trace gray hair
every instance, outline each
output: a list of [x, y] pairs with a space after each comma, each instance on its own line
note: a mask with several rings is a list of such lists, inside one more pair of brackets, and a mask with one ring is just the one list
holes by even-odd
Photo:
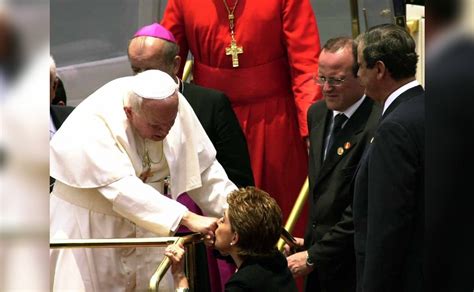
[[418, 57], [415, 50], [415, 42], [406, 29], [394, 24], [381, 24], [373, 27], [363, 34], [357, 37], [355, 46], [362, 46], [363, 50], [362, 54], [368, 68], [373, 68], [378, 61], [382, 61], [390, 73], [393, 79], [398, 80], [415, 76]]
[[132, 109], [132, 111], [136, 113], [140, 113], [142, 105], [143, 99], [142, 97], [136, 94], [131, 90], [127, 93], [124, 104]]

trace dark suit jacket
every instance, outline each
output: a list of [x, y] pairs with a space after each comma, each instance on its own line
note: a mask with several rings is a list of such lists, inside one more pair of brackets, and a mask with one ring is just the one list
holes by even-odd
[[[474, 147], [474, 140], [470, 137], [474, 131], [474, 75], [472, 71], [474, 67], [474, 40], [471, 35], [460, 34], [450, 38], [443, 48], [438, 48], [437, 55], [429, 55], [426, 64], [426, 86], [427, 90], [426, 107], [426, 154], [425, 243], [424, 253], [426, 291], [471, 291], [474, 287], [473, 267], [474, 263], [474, 236], [472, 230], [474, 219], [472, 212], [474, 197], [472, 188], [474, 157], [471, 152]], [[458, 32], [445, 31], [446, 35]]]
[[[320, 101], [312, 105], [308, 111], [308, 124], [310, 144], [309, 161], [310, 208], [309, 219], [305, 234], [305, 245], [315, 262], [316, 269], [306, 278], [306, 291], [355, 291], [355, 263], [353, 243], [352, 196], [350, 185], [357, 165], [367, 144], [372, 136], [381, 114], [381, 109], [367, 96], [336, 137], [332, 148], [328, 150], [326, 161], [322, 161], [324, 149], [324, 139], [333, 114], [326, 106], [325, 101]], [[349, 147], [345, 149], [342, 155], [337, 155], [337, 149], [347, 143], [351, 143]]]
[[203, 127], [217, 151], [217, 159], [223, 167], [231, 181], [235, 183], [238, 187], [253, 186], [254, 182], [246, 140], [240, 125], [228, 99], [224, 93], [192, 84], [188, 83], [184, 83], [184, 87], [183, 94], [192, 107]]
[[355, 245], [357, 265], [357, 291], [422, 291], [422, 250], [424, 217], [423, 213], [424, 179], [424, 92], [420, 85], [404, 92], [391, 104], [384, 114], [373, 140], [363, 157], [356, 175], [353, 207], [355, 232]]
[[[50, 108], [50, 114], [53, 121], [53, 123], [56, 129], [56, 131], [60, 128], [63, 123], [74, 109], [74, 107], [69, 106], [65, 106], [51, 105]], [[51, 192], [55, 181], [54, 178], [50, 177], [50, 192]]]
[[74, 109], [74, 107], [69, 106], [65, 106], [51, 105], [50, 108], [50, 114], [52, 118], [54, 124], [56, 128], [56, 130], [58, 130], [69, 115]]
[[294, 292], [298, 291], [295, 282], [289, 269], [288, 268], [286, 258], [279, 252], [275, 252], [273, 256], [258, 258], [248, 259], [243, 262], [239, 269], [229, 280], [225, 285], [225, 291], [228, 292], [244, 291], [249, 292], [275, 292], [279, 291], [284, 292]]

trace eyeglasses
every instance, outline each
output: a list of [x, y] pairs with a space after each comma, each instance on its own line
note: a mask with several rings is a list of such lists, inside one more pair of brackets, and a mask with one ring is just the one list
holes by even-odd
[[323, 86], [327, 82], [329, 86], [338, 86], [342, 85], [345, 80], [345, 78], [336, 78], [328, 77], [328, 78], [321, 76], [322, 77], [317, 77], [315, 81], [320, 85]]

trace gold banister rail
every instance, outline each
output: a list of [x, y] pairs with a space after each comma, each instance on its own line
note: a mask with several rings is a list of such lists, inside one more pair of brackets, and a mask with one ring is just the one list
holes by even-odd
[[184, 67], [182, 80], [184, 81], [188, 81], [189, 77], [190, 78], [194, 62], [190, 59], [188, 60], [187, 60]]
[[74, 239], [54, 240], [50, 242], [50, 248], [54, 249], [71, 248], [112, 248], [145, 247], [165, 247], [170, 244], [173, 244], [180, 237], [158, 237], [156, 238], [122, 238], [100, 239]]
[[[171, 260], [165, 256], [150, 280], [149, 287], [150, 292], [158, 291], [158, 286], [164, 275], [165, 275], [171, 264]], [[181, 237], [179, 237], [174, 244], [182, 244], [184, 245], [189, 244], [193, 244], [201, 240], [202, 236], [198, 233], [188, 235]], [[192, 282], [194, 275], [194, 271], [191, 271], [192, 275], [191, 278], [188, 274], [188, 281], [190, 281], [189, 285], [191, 291], [193, 291], [192, 287], [194, 286]], [[190, 263], [188, 256], [194, 255], [194, 249], [192, 246], [193, 252], [185, 252], [186, 259], [186, 263]]]
[[[185, 260], [187, 264], [187, 269], [190, 288], [194, 286], [195, 265], [190, 264], [195, 253], [194, 250], [194, 244], [203, 240], [200, 233], [194, 233], [181, 237], [166, 237], [144, 238], [123, 238], [101, 239], [62, 239], [52, 240], [50, 243], [50, 248], [54, 249], [73, 248], [124, 248], [147, 247], [165, 247], [171, 244], [176, 244], [180, 243], [184, 245], [189, 245], [189, 251], [185, 253]], [[168, 257], [164, 256], [164, 258], [151, 278], [149, 284], [149, 291], [157, 291], [160, 282], [169, 268], [171, 263]]]
[[[295, 203], [289, 216], [284, 228], [291, 234], [300, 215], [303, 209], [305, 203], [306, 203], [309, 191], [309, 182], [307, 177], [302, 187]], [[277, 247], [279, 251], [283, 251], [283, 249], [285, 242], [281, 237], [277, 243]]]

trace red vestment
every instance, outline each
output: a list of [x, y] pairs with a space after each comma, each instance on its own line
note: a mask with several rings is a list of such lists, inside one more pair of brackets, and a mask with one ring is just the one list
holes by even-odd
[[[235, 10], [235, 38], [238, 46], [243, 46], [243, 53], [238, 56], [240, 65], [237, 69], [232, 67], [232, 58], [224, 53], [231, 42], [228, 13], [222, 0], [169, 0], [161, 23], [173, 33], [180, 47], [180, 57], [185, 61], [189, 50], [194, 55], [194, 82], [199, 85], [220, 90], [226, 93], [238, 118], [246, 137], [256, 186], [266, 191], [276, 199], [283, 212], [285, 222], [307, 175], [307, 151], [304, 139], [308, 134], [306, 118], [307, 108], [321, 96], [320, 88], [313, 79], [317, 74], [318, 53], [320, 49], [318, 29], [312, 8], [308, 0], [239, 0]], [[302, 237], [306, 221], [306, 216], [299, 221], [294, 233]], [[230, 10], [234, 5], [234, 0], [227, 0]]]

